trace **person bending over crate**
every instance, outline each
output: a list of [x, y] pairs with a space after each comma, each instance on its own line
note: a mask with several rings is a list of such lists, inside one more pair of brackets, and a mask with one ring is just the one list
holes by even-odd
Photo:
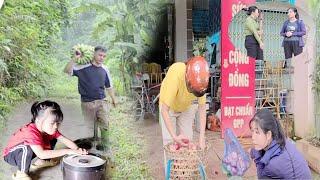
[[206, 98], [205, 94], [208, 86], [209, 76], [209, 68], [207, 63], [204, 58], [200, 56], [197, 56], [190, 59], [186, 63], [180, 62], [172, 64], [167, 73], [161, 85], [159, 102], [160, 122], [162, 130], [163, 144], [164, 146], [173, 141], [183, 146], [187, 146], [187, 144], [183, 142], [184, 139], [193, 140], [193, 130], [192, 128], [196, 113], [198, 109], [200, 120], [200, 129], [199, 146], [204, 149], [205, 145], [205, 137], [206, 115], [206, 106], [205, 108]]

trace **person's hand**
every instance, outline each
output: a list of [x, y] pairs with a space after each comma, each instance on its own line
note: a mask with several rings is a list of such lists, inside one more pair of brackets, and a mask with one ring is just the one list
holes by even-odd
[[76, 61], [78, 59], [82, 56], [82, 53], [79, 51], [75, 51], [75, 55], [73, 59], [72, 60], [72, 61]]
[[187, 147], [189, 142], [189, 139], [185, 136], [182, 134], [181, 134], [178, 136], [173, 137], [173, 140], [177, 143], [184, 147]]
[[70, 154], [73, 154], [84, 155], [88, 154], [88, 151], [86, 149], [80, 148], [76, 148], [78, 149], [70, 149]]
[[286, 31], [286, 36], [289, 37], [293, 36], [292, 35], [292, 32], [288, 31], [287, 33]]
[[264, 48], [264, 44], [262, 42], [260, 45], [260, 49], [263, 49]]
[[88, 152], [87, 150], [82, 148], [78, 148], [76, 151], [77, 154], [85, 155], [89, 153]]
[[205, 149], [205, 139], [204, 138], [200, 138], [199, 141], [199, 146], [202, 150]]

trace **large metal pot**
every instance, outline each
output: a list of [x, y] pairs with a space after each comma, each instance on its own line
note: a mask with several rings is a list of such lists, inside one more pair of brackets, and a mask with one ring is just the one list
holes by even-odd
[[63, 174], [63, 180], [105, 180], [106, 159], [103, 157], [97, 154], [89, 154], [87, 155], [68, 155], [64, 156], [61, 162], [61, 167]]

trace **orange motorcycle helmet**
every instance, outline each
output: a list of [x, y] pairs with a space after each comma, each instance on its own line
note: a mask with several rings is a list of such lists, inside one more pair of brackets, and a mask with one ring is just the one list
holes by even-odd
[[189, 92], [194, 94], [196, 97], [200, 97], [204, 95], [206, 92], [208, 87], [209, 79], [209, 67], [207, 62], [204, 57], [200, 56], [196, 56], [191, 58], [186, 62], [186, 73], [185, 77], [186, 81], [186, 85]]

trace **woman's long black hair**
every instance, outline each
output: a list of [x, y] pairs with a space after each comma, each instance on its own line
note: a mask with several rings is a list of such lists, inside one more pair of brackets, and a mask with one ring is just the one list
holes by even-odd
[[39, 102], [37, 101], [32, 105], [31, 110], [32, 117], [31, 122], [34, 123], [36, 119], [39, 115], [43, 114], [44, 112], [47, 108], [51, 108], [51, 114], [55, 116], [55, 122], [61, 122], [63, 119], [63, 114], [61, 110], [59, 105], [55, 102], [54, 101], [46, 100], [47, 101]]
[[295, 14], [295, 18], [298, 19], [299, 19], [299, 14], [297, 10], [298, 9], [294, 7], [290, 7], [290, 9], [289, 7], [287, 11], [292, 10]]
[[257, 8], [259, 10], [257, 6], [250, 6], [249, 8], [248, 6], [247, 15], [251, 15], [252, 13], [256, 11]]
[[249, 124], [251, 129], [251, 126], [252, 122], [256, 122], [258, 124], [265, 134], [269, 131], [271, 131], [273, 140], [274, 140], [279, 144], [281, 148], [284, 148], [285, 147], [286, 139], [284, 132], [280, 123], [279, 120], [276, 119], [270, 110], [266, 109], [262, 109], [258, 111], [250, 121]]

